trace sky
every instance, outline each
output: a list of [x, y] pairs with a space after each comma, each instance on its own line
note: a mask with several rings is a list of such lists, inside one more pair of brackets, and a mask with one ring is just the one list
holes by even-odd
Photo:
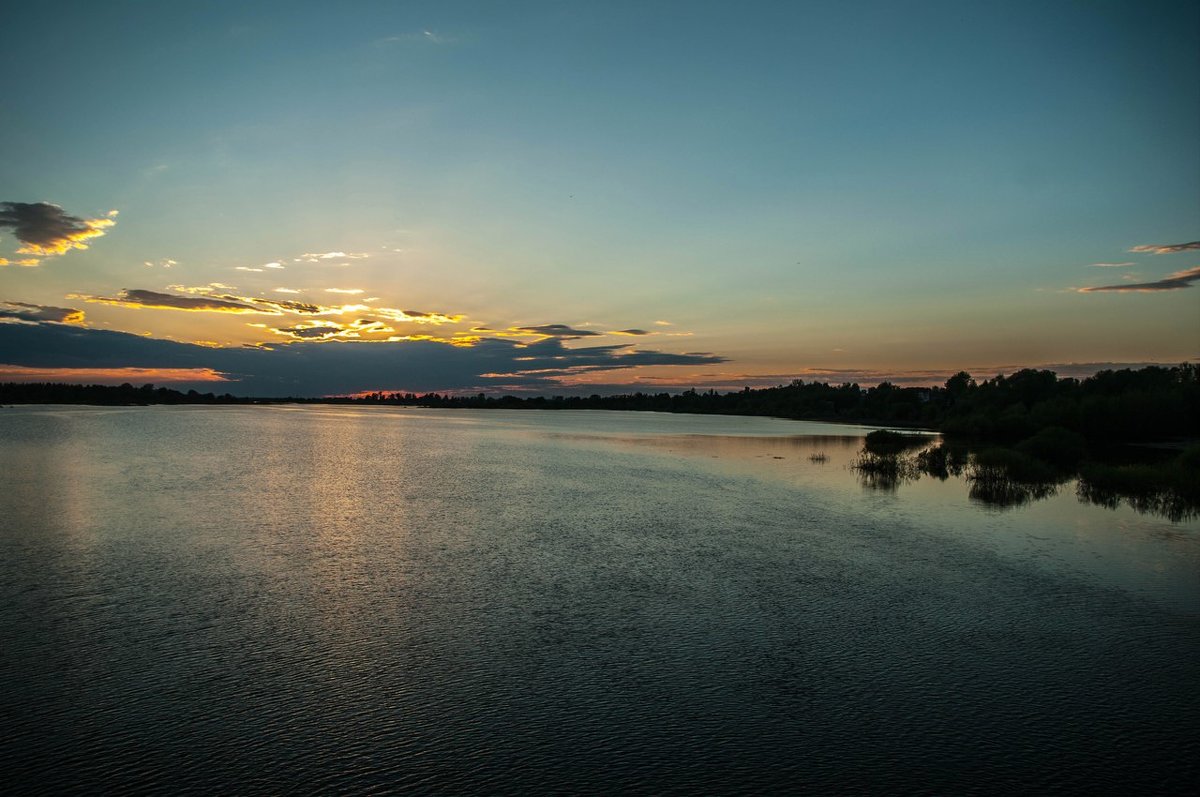
[[373, 390], [558, 394], [754, 387], [801, 380], [935, 385], [961, 369], [983, 378], [1035, 366], [1078, 377], [1103, 368], [1196, 361], [1200, 348], [1200, 8], [1194, 2], [918, 2], [26, 3], [7, 9], [0, 59], [9, 78], [0, 97], [0, 380], [151, 383], [240, 395], [332, 395]]

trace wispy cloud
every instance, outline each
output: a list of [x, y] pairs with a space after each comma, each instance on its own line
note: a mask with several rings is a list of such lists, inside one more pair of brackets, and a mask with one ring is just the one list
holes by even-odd
[[83, 323], [85, 316], [84, 312], [78, 309], [49, 306], [11, 301], [0, 300], [0, 320], [10, 320], [36, 322], [69, 323]]
[[146, 267], [153, 268], [157, 267], [160, 268], [169, 269], [179, 264], [178, 261], [171, 259], [161, 259], [157, 261], [144, 261], [143, 265]]
[[361, 294], [365, 292], [363, 289], [353, 289], [331, 288], [326, 288], [325, 292], [338, 294], [355, 295]]
[[255, 267], [241, 266], [235, 266], [234, 270], [249, 272], [256, 272], [261, 273], [265, 269]]
[[1133, 262], [1116, 262], [1114, 263], [1100, 262], [1089, 264], [1093, 267], [1108, 268], [1118, 268], [1129, 267], [1135, 265]]
[[1075, 289], [1080, 293], [1101, 292], [1153, 292], [1183, 289], [1189, 287], [1195, 282], [1200, 280], [1200, 265], [1173, 273], [1162, 279], [1150, 282], [1136, 283], [1126, 283], [1101, 286], [1079, 288]]
[[261, 266], [265, 269], [273, 269], [279, 270], [287, 268], [283, 264], [277, 261], [274, 261], [266, 263]]
[[1200, 250], [1200, 240], [1191, 242], [1179, 244], [1157, 244], [1141, 245], [1133, 247], [1128, 251], [1136, 253], [1149, 253], [1159, 255], [1198, 250]]
[[374, 43], [382, 46], [416, 42], [423, 42], [434, 45], [442, 45], [455, 43], [457, 38], [438, 33], [429, 29], [424, 29], [420, 31], [391, 35], [378, 40]]
[[435, 312], [428, 312], [412, 310], [399, 310], [383, 307], [376, 308], [361, 306], [366, 310], [393, 321], [411, 322], [421, 324], [432, 324], [436, 325], [454, 323], [464, 320], [465, 316], [460, 314], [446, 314]]
[[273, 289], [275, 293], [294, 294], [299, 294], [302, 292], [299, 290], [281, 287], [275, 289]]
[[25, 258], [14, 260], [10, 260], [6, 258], [0, 258], [0, 267], [11, 265], [25, 267], [34, 267], [40, 265], [41, 261], [35, 258]]
[[104, 235], [109, 227], [115, 226], [117, 213], [114, 209], [101, 218], [86, 219], [68, 214], [60, 206], [45, 202], [28, 203], [18, 202], [0, 202], [0, 228], [8, 228], [22, 244], [17, 253], [44, 257], [64, 254], [72, 249], [88, 249], [87, 241]]
[[536, 326], [521, 326], [508, 328], [510, 332], [531, 335], [536, 335], [550, 338], [567, 339], [575, 339], [583, 337], [597, 336], [603, 334], [595, 331], [578, 329], [562, 324], [544, 324]]
[[353, 260], [364, 259], [370, 257], [369, 253], [350, 253], [339, 251], [331, 251], [320, 253], [304, 253], [299, 258], [294, 258], [294, 262], [317, 262], [331, 260]]
[[238, 289], [236, 287], [217, 282], [213, 282], [202, 286], [189, 286], [177, 284], [167, 286], [167, 290], [196, 295], [208, 295], [213, 294], [219, 291], [233, 291]]

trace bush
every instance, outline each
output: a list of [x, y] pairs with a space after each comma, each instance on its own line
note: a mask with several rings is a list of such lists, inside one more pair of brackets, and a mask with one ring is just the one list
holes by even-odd
[[887, 430], [876, 430], [869, 433], [865, 439], [865, 450], [870, 453], [879, 455], [898, 454], [909, 449], [925, 445], [931, 440], [930, 436], [918, 434], [908, 434]]

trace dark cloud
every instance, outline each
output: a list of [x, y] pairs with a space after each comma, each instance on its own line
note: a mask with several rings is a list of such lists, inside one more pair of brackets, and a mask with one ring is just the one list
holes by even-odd
[[272, 308], [303, 315], [315, 315], [330, 311], [334, 309], [310, 303], [290, 300], [272, 300], [251, 298], [241, 300], [258, 307]]
[[1080, 292], [1152, 292], [1175, 290], [1190, 287], [1193, 282], [1200, 281], [1200, 265], [1186, 270], [1179, 271], [1157, 281], [1141, 283], [1124, 283], [1112, 285], [1080, 288], [1076, 290]]
[[244, 296], [221, 292], [233, 289], [217, 282], [204, 286], [192, 287], [172, 284], [169, 288], [189, 295], [180, 295], [144, 289], [125, 289], [116, 296], [101, 296], [73, 294], [69, 298], [124, 307], [165, 309], [200, 312], [215, 312], [272, 315], [330, 316], [367, 312], [395, 321], [437, 325], [457, 322], [464, 316], [356, 304], [333, 306], [316, 304], [304, 301]]
[[386, 342], [300, 341], [272, 347], [217, 348], [144, 337], [132, 334], [57, 324], [0, 324], [0, 364], [44, 368], [202, 368], [219, 372], [231, 381], [222, 388], [239, 395], [278, 396], [314, 396], [374, 390], [431, 391], [517, 389], [543, 392], [564, 391], [563, 378], [592, 371], [613, 370], [646, 365], [697, 365], [723, 362], [723, 357], [702, 353], [679, 354], [638, 350], [630, 346], [602, 346], [568, 350], [558, 339], [547, 339], [528, 346], [506, 339], [485, 338], [468, 347], [430, 340], [406, 340]]
[[1200, 240], [1186, 243], [1169, 245], [1162, 244], [1142, 245], [1133, 247], [1128, 251], [1139, 253], [1150, 253], [1158, 255], [1175, 253], [1189, 251], [1200, 250]]
[[617, 330], [611, 333], [612, 334], [632, 336], [643, 336], [652, 334], [649, 331], [635, 328], [619, 330]]
[[275, 328], [271, 331], [297, 339], [322, 339], [336, 335], [341, 331], [339, 327], [316, 326], [312, 327], [305, 327], [298, 326], [294, 327]]
[[540, 335], [554, 338], [573, 339], [590, 336], [597, 336], [602, 334], [594, 331], [575, 329], [563, 324], [545, 324], [537, 326], [513, 327], [510, 331], [535, 335]]
[[87, 249], [85, 241], [105, 234], [105, 229], [114, 225], [115, 210], [102, 218], [86, 219], [68, 214], [59, 206], [45, 202], [28, 203], [18, 202], [0, 202], [0, 228], [8, 228], [23, 245], [17, 252], [42, 256], [63, 254], [73, 248]]
[[34, 322], [77, 323], [84, 321], [84, 312], [78, 309], [47, 306], [11, 301], [0, 301], [0, 319], [9, 319]]
[[272, 332], [298, 340], [331, 340], [336, 338], [347, 339], [359, 339], [365, 334], [386, 334], [395, 332], [394, 328], [388, 326], [382, 322], [366, 318], [358, 318], [348, 324], [329, 321], [304, 322], [291, 327], [270, 328]]
[[[266, 309], [254, 306], [242, 298], [229, 295], [214, 295], [182, 296], [141, 289], [123, 290], [117, 297], [94, 296], [73, 294], [70, 298], [78, 298], [85, 301], [127, 307], [138, 307], [205, 312], [251, 313], [281, 314], [278, 309]], [[280, 302], [263, 302], [274, 307], [292, 303]]]

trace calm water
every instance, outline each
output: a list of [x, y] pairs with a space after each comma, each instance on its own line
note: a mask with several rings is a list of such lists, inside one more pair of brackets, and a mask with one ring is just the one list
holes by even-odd
[[1001, 789], [1178, 791], [1197, 784], [1200, 730], [1200, 526], [1081, 504], [1067, 488], [1049, 500], [1002, 512], [970, 501], [963, 482], [924, 480], [892, 492], [866, 490], [848, 468], [864, 429], [766, 419], [590, 412], [437, 411], [399, 408], [266, 407], [43, 408], [0, 409], [0, 597], [0, 785], [7, 793], [155, 789], [203, 793], [411, 789], [444, 792], [777, 792], [803, 787], [970, 793]]

